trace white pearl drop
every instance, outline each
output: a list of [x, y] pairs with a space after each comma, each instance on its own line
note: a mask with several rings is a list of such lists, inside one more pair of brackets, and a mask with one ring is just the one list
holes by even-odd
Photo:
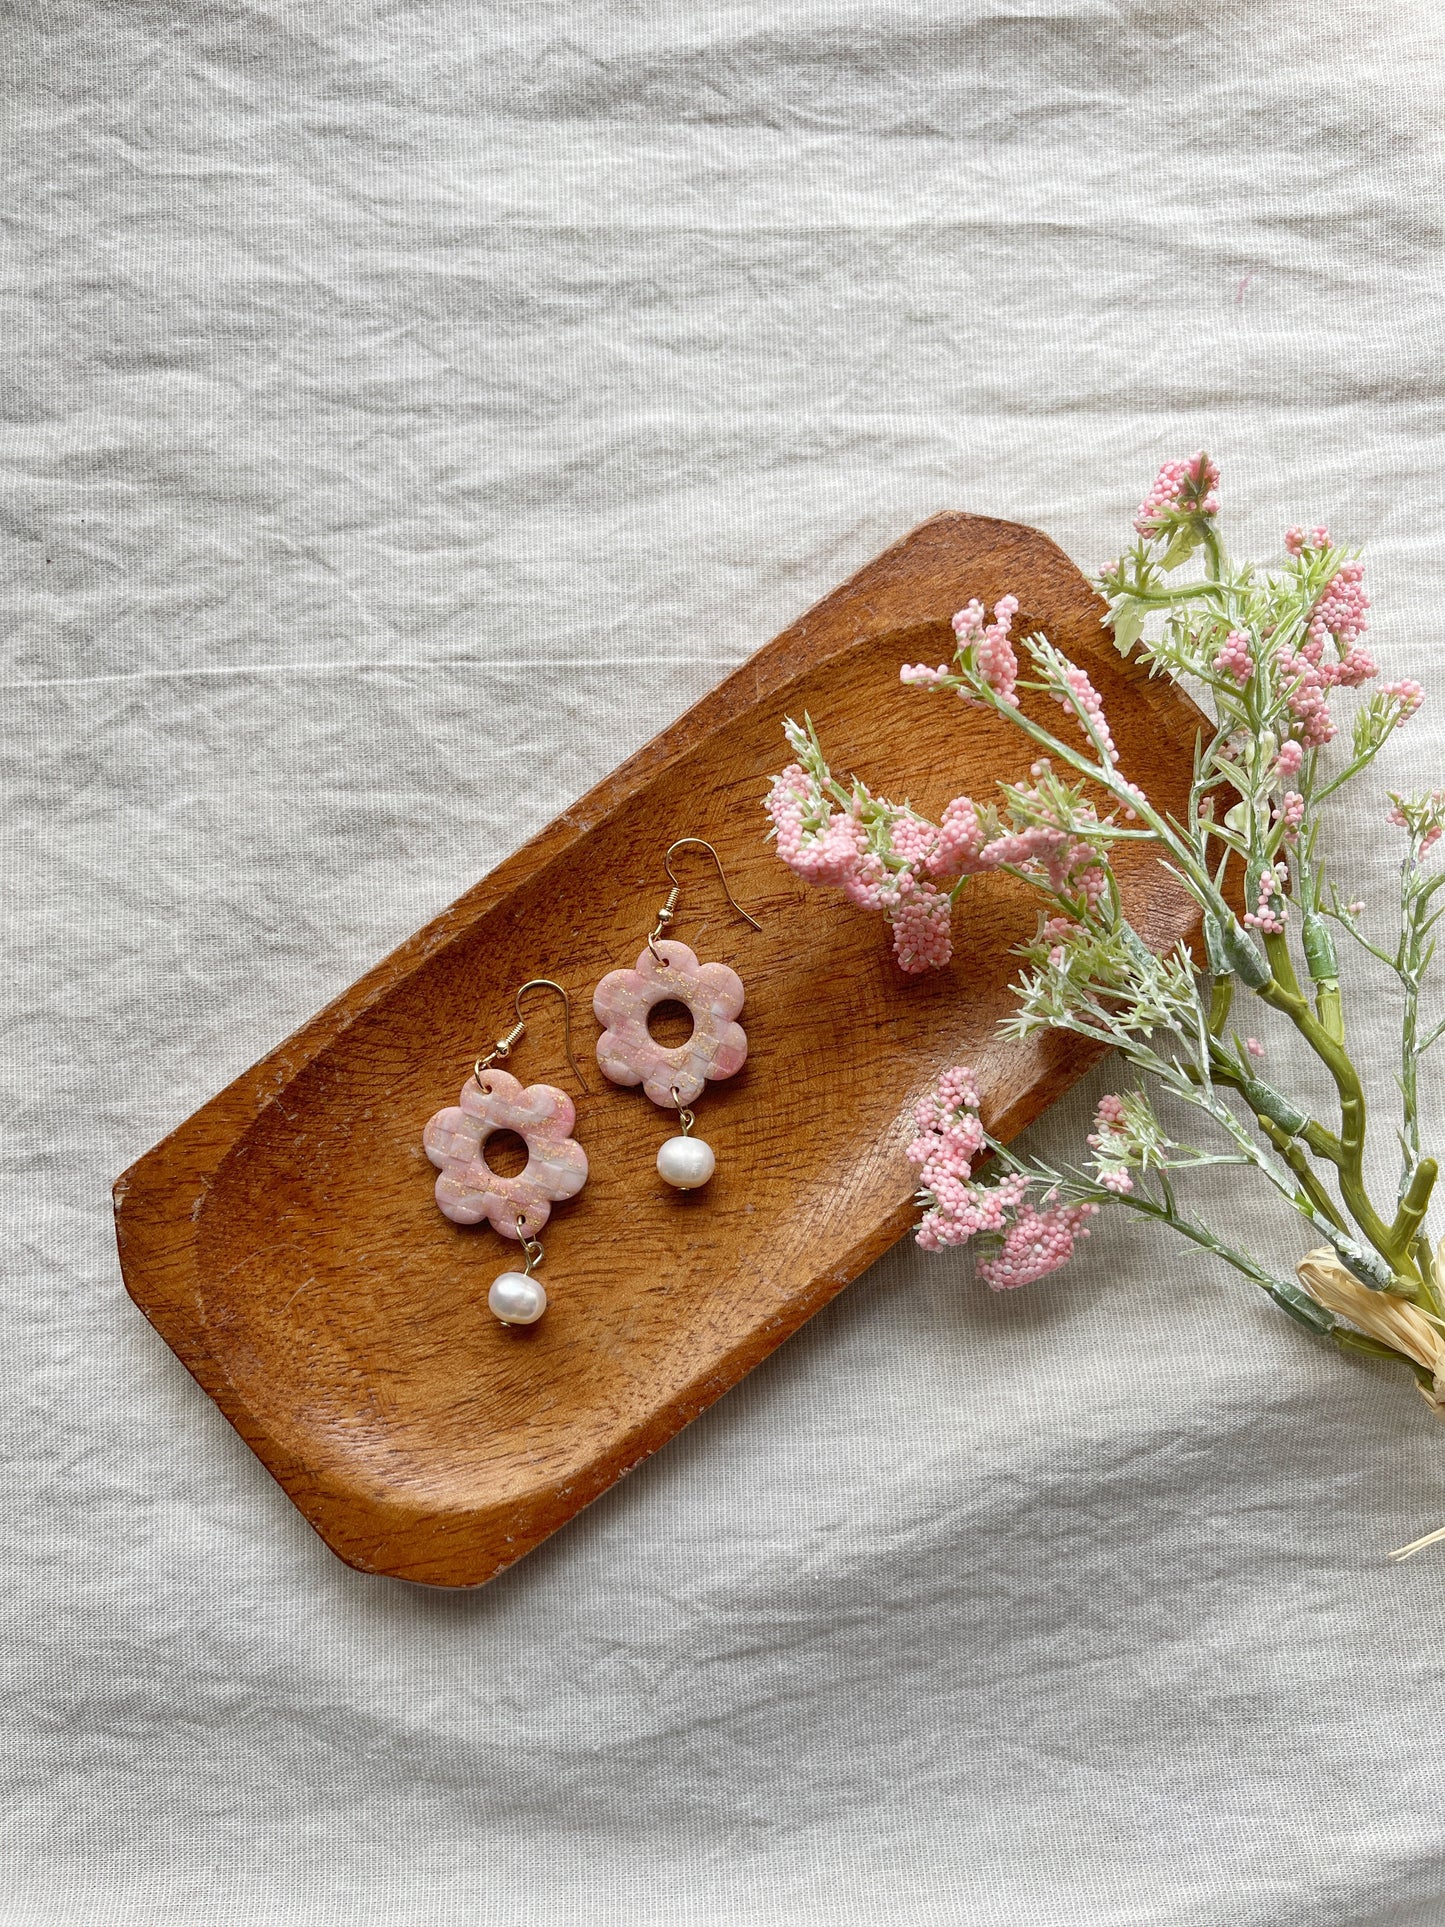
[[658, 1152], [656, 1168], [663, 1179], [676, 1188], [683, 1190], [695, 1189], [707, 1183], [714, 1173], [716, 1161], [712, 1148], [705, 1142], [695, 1137], [678, 1135], [665, 1141]]
[[488, 1307], [501, 1322], [512, 1325], [529, 1325], [540, 1319], [546, 1309], [547, 1301], [545, 1290], [539, 1281], [523, 1273], [506, 1272], [496, 1277], [488, 1293]]

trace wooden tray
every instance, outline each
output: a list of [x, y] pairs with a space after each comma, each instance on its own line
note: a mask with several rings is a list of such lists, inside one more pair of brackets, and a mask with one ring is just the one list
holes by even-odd
[[[330, 1547], [355, 1568], [446, 1587], [478, 1586], [522, 1556], [734, 1384], [910, 1227], [907, 1108], [945, 1065], [976, 1064], [992, 1129], [1007, 1139], [1084, 1070], [1093, 1055], [1052, 1037], [1026, 1046], [1000, 1042], [995, 1024], [1010, 1009], [1011, 948], [1036, 925], [1029, 893], [1005, 877], [974, 881], [956, 921], [959, 955], [947, 971], [909, 980], [892, 963], [884, 923], [793, 879], [763, 840], [766, 778], [787, 760], [780, 719], [810, 710], [836, 765], [929, 811], [1026, 768], [1027, 747], [1004, 723], [958, 701], [900, 687], [899, 664], [950, 653], [949, 615], [970, 598], [1020, 597], [1017, 635], [1041, 628], [1087, 669], [1102, 693], [1129, 774], [1176, 810], [1185, 797], [1196, 714], [1171, 688], [1118, 659], [1086, 581], [1047, 537], [1019, 525], [953, 513], [933, 518], [858, 573], [134, 1166], [114, 1187], [121, 1264], [128, 1292]], [[517, 1254], [486, 1226], [461, 1230], [438, 1214], [420, 1136], [429, 1114], [456, 1099], [476, 1052], [509, 1025], [513, 987], [539, 973], [567, 985], [591, 1097], [579, 1097], [576, 1133], [591, 1159], [591, 1182], [546, 1228], [548, 1316], [534, 1329], [503, 1328], [485, 1309], [487, 1285]], [[747, 1067], [699, 1102], [699, 1131], [718, 1151], [718, 1174], [704, 1192], [672, 1192], [653, 1168], [669, 1120], [639, 1092], [605, 1084], [592, 1057], [591, 989], [607, 970], [635, 962], [663, 894], [662, 852], [684, 834], [712, 839], [761, 935], [730, 914], [703, 855], [684, 852], [689, 883], [674, 936], [739, 970], [746, 984]], [[1123, 856], [1132, 918], [1156, 947], [1187, 933], [1193, 920], [1152, 859]], [[514, 1070], [570, 1089], [556, 1015], [541, 994]]]

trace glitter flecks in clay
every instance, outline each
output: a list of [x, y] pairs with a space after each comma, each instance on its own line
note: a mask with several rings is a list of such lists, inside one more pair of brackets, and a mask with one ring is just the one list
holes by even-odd
[[[486, 1069], [480, 1085], [471, 1077], [461, 1092], [460, 1106], [442, 1109], [429, 1120], [422, 1139], [426, 1154], [439, 1173], [434, 1192], [441, 1212], [454, 1223], [470, 1226], [486, 1218], [497, 1232], [510, 1239], [535, 1236], [549, 1220], [552, 1203], [573, 1197], [585, 1184], [589, 1170], [585, 1151], [570, 1135], [575, 1119], [575, 1106], [565, 1092], [543, 1083], [526, 1087], [505, 1071]], [[493, 1172], [484, 1159], [485, 1141], [494, 1131], [514, 1130], [527, 1144], [528, 1163], [517, 1177], [505, 1177]]]
[[[731, 1077], [747, 1059], [747, 1037], [736, 1018], [745, 1000], [742, 980], [728, 965], [712, 962], [700, 965], [694, 951], [678, 941], [658, 941], [657, 950], [667, 961], [664, 967], [645, 948], [633, 969], [614, 970], [601, 980], [594, 994], [594, 1014], [605, 1028], [596, 1049], [598, 1066], [613, 1083], [641, 1086], [654, 1104], [671, 1110], [692, 1104], [707, 1082]], [[693, 1016], [693, 1035], [682, 1046], [664, 1047], [651, 1036], [647, 1026], [648, 1013], [658, 1003], [675, 1000], [685, 1005]]]

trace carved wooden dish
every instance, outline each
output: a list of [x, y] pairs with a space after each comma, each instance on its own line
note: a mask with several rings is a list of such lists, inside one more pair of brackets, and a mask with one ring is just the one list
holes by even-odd
[[[950, 653], [949, 615], [971, 597], [1019, 596], [1015, 635], [1042, 629], [1087, 668], [1103, 696], [1127, 773], [1176, 810], [1185, 796], [1196, 715], [1176, 692], [1117, 658], [1087, 583], [1052, 542], [1028, 527], [946, 514], [924, 524], [823, 601], [475, 888], [141, 1159], [114, 1187], [121, 1264], [132, 1297], [332, 1549], [353, 1567], [441, 1586], [477, 1586], [519, 1558], [727, 1390], [910, 1226], [911, 1169], [901, 1155], [910, 1104], [946, 1064], [976, 1064], [992, 1129], [1007, 1138], [1032, 1120], [1091, 1060], [1054, 1037], [1025, 1046], [999, 1042], [1016, 944], [1036, 926], [1029, 894], [1006, 877], [974, 881], [956, 918], [957, 958], [947, 971], [911, 980], [894, 966], [883, 922], [794, 880], [763, 840], [766, 778], [787, 760], [781, 718], [812, 712], [836, 766], [936, 813], [951, 795], [1023, 773], [1027, 746], [1006, 724], [961, 702], [900, 687], [899, 664]], [[590, 1157], [591, 1181], [546, 1227], [548, 1315], [534, 1328], [505, 1328], [485, 1308], [488, 1284], [518, 1256], [485, 1225], [459, 1229], [437, 1211], [421, 1130], [457, 1094], [479, 1049], [510, 1026], [513, 987], [541, 974], [567, 986], [590, 1096], [578, 1096], [576, 1134]], [[675, 937], [744, 977], [748, 1064], [700, 1100], [698, 1130], [717, 1150], [718, 1172], [705, 1191], [679, 1194], [655, 1176], [656, 1149], [673, 1121], [638, 1092], [606, 1084], [592, 1059], [591, 989], [608, 970], [635, 962], [663, 895], [662, 852], [684, 834], [711, 839], [761, 935], [731, 915], [705, 856], [694, 851]], [[1152, 860], [1124, 855], [1131, 916], [1156, 947], [1189, 930], [1192, 918]], [[556, 1014], [537, 993], [529, 1032], [511, 1066], [525, 1079], [571, 1088]]]

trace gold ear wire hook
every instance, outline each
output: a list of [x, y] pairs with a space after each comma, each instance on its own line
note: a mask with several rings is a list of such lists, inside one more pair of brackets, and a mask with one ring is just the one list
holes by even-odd
[[668, 850], [664, 859], [664, 868], [676, 891], [681, 888], [673, 870], [671, 860], [676, 851], [689, 844], [694, 844], [707, 850], [713, 859], [727, 900], [731, 908], [758, 930], [762, 930], [762, 924], [739, 904], [731, 893], [720, 857], [712, 844], [699, 837], [685, 837], [676, 841]]
[[659, 967], [667, 967], [668, 960], [660, 955], [656, 946], [666, 927], [673, 920], [682, 888], [672, 867], [672, 858], [678, 850], [690, 844], [704, 848], [713, 858], [725, 896], [731, 908], [758, 931], [763, 930], [760, 922], [742, 907], [732, 895], [720, 857], [712, 844], [699, 837], [684, 837], [671, 844], [664, 857], [664, 869], [673, 887], [665, 903], [659, 911], [656, 926], [648, 938], [648, 947]]
[[533, 979], [520, 986], [513, 1001], [519, 1020], [522, 1020], [521, 1000], [525, 992], [533, 988], [544, 987], [554, 991], [562, 998], [564, 1009], [564, 1054], [583, 1093], [590, 1095], [590, 1090], [573, 1054], [571, 1038], [571, 1011], [570, 998], [564, 987], [550, 979]]
[[476, 1060], [473, 1073], [480, 1089], [485, 1092], [487, 1087], [482, 1083], [483, 1074], [497, 1058], [506, 1059], [514, 1046], [524, 1034], [527, 1026], [521, 1010], [521, 998], [527, 990], [537, 987], [545, 987], [557, 992], [564, 1002], [564, 1053], [582, 1091], [590, 1096], [590, 1090], [571, 1051], [570, 998], [562, 986], [551, 979], [533, 979], [519, 987], [514, 1000], [518, 1021], [505, 1037], [498, 1039], [490, 1052]]

